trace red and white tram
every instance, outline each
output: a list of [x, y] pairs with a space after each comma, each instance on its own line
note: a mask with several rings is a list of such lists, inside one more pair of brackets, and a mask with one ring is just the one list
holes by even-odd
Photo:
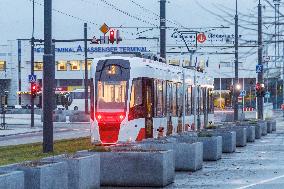
[[[133, 141], [139, 141], [145, 138], [157, 137], [163, 133], [167, 135], [187, 130], [194, 129], [194, 98], [196, 101], [196, 111], [200, 118], [201, 128], [213, 121], [213, 110], [214, 110], [212, 93], [213, 89], [213, 80], [202, 73], [196, 72], [196, 84], [194, 87], [194, 70], [192, 70], [148, 59], [137, 57], [126, 57], [119, 55], [113, 56], [95, 59], [91, 71], [91, 137], [93, 143], [110, 144], [114, 144], [118, 142]], [[186, 85], [183, 89], [183, 81]], [[196, 92], [196, 97], [193, 96]]]

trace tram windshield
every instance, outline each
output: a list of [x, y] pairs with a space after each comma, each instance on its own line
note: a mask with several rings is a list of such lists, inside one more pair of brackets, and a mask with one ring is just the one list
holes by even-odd
[[126, 91], [127, 87], [127, 81], [98, 81], [97, 86], [97, 111], [100, 112], [124, 112], [126, 108], [127, 95]]

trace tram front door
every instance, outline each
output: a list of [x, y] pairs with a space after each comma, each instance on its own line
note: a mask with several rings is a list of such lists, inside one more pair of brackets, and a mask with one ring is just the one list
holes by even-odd
[[144, 82], [143, 83], [144, 87], [143, 93], [144, 91], [144, 95], [142, 95], [146, 98], [144, 98], [145, 110], [145, 138], [153, 138], [153, 102], [154, 98], [153, 100], [154, 93], [153, 95], [153, 81], [152, 79], [144, 78]]

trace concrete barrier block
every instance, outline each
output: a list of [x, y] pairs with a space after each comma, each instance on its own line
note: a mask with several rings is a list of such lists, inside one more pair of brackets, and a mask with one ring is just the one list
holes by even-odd
[[222, 152], [222, 138], [221, 136], [203, 137], [195, 137], [183, 135], [179, 135], [181, 136], [175, 136], [178, 141], [181, 142], [188, 142], [192, 143], [197, 142], [202, 142], [203, 144], [203, 160], [206, 161], [215, 161], [221, 158]]
[[89, 122], [90, 120], [90, 116], [89, 114], [85, 114], [85, 112], [83, 111], [73, 111], [69, 116], [69, 121], [72, 122]]
[[74, 155], [62, 155], [46, 158], [45, 157], [44, 161], [57, 162], [66, 162], [67, 164], [68, 170], [68, 189], [81, 189], [96, 188], [100, 188], [100, 158], [99, 154], [76, 154]]
[[254, 125], [255, 127], [255, 137], [256, 139], [260, 139], [262, 135], [262, 127], [261, 126], [257, 124], [258, 125]]
[[276, 121], [274, 120], [272, 120], [272, 131], [276, 131]]
[[[66, 122], [66, 112], [62, 110], [57, 110], [53, 111], [53, 122]], [[43, 122], [43, 113], [41, 113], [41, 122]]]
[[1, 166], [0, 169], [0, 189], [24, 189], [24, 172], [20, 171], [1, 171]]
[[248, 125], [244, 126], [237, 126], [240, 127], [246, 128], [247, 143], [248, 142], [254, 142], [255, 140], [255, 127], [253, 126]]
[[224, 131], [220, 130], [216, 131], [217, 130], [213, 130], [208, 132], [210, 133], [214, 136], [221, 136], [222, 138], [222, 152], [225, 153], [231, 153], [235, 152], [236, 148], [236, 132], [234, 131]]
[[272, 129], [273, 131], [272, 126], [273, 124], [271, 120], [267, 120], [267, 133], [272, 133]]
[[225, 127], [217, 129], [217, 130], [221, 130], [234, 131], [236, 132], [236, 146], [239, 147], [243, 147], [247, 145], [247, 138], [246, 134], [247, 136], [246, 128], [242, 127], [232, 126], [228, 126], [226, 127]]
[[63, 162], [53, 163], [50, 162], [38, 161], [36, 162], [25, 162], [20, 164], [16, 164], [10, 165], [3, 167], [0, 168], [0, 170], [11, 171], [20, 171], [24, 172], [24, 188], [27, 189], [52, 189], [57, 188], [64, 189], [68, 189], [67, 163]]
[[211, 137], [198, 137], [198, 141], [202, 142], [203, 144], [203, 160], [206, 161], [215, 161], [221, 159], [222, 153], [222, 137], [220, 136], [215, 136]]
[[262, 136], [268, 135], [267, 134], [267, 122], [265, 121], [258, 121], [259, 126], [260, 125], [262, 132]]
[[138, 145], [138, 148], [147, 149], [169, 150], [173, 150], [174, 154], [175, 163], [175, 170], [178, 171], [196, 171], [202, 168], [203, 160], [203, 145], [201, 142], [191, 143], [183, 143], [177, 142], [175, 138], [171, 137], [167, 138], [170, 139], [168, 140], [172, 139], [176, 142], [169, 143], [164, 141], [159, 142], [155, 141], [149, 142], [143, 142]]
[[152, 150], [146, 151], [140, 150], [134, 151], [107, 152], [101, 152], [100, 155], [101, 167], [101, 177], [100, 175], [101, 182], [101, 186], [110, 186], [133, 187], [163, 187], [168, 185], [174, 182], [175, 171], [174, 162], [174, 155], [173, 151], [162, 151]]

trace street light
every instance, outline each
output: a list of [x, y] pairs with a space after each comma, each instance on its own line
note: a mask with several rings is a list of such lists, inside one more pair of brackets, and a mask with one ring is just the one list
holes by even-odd
[[[238, 31], [238, 1], [236, 0], [236, 6], [235, 23], [235, 77], [234, 82], [237, 86], [238, 80], [238, 34], [239, 36]], [[237, 121], [238, 119], [238, 94], [236, 90], [234, 93], [234, 121]]]
[[241, 86], [238, 82], [236, 85], [236, 90], [239, 91], [241, 90]]

